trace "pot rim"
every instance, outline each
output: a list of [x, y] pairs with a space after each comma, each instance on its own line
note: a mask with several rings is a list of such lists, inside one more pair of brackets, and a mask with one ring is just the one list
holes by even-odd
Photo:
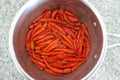
[[[18, 12], [14, 18], [12, 22], [11, 27], [9, 33], [9, 50], [13, 61], [20, 73], [25, 77], [29, 78], [30, 80], [34, 80], [32, 77], [25, 72], [19, 63], [15, 55], [15, 53], [13, 43], [14, 30], [17, 23], [17, 22], [22, 14], [25, 10], [27, 8], [31, 6], [31, 4], [35, 4], [36, 2], [37, 1], [29, 0], [26, 4], [22, 6], [22, 7]], [[101, 55], [98, 61], [92, 70], [83, 78], [81, 79], [84, 80], [89, 79], [99, 68], [103, 62], [106, 52], [107, 46], [107, 38], [105, 26], [101, 17], [98, 12], [92, 4], [87, 0], [82, 0], [82, 2], [90, 8], [94, 13], [97, 17], [98, 20], [101, 25], [102, 32], [103, 36], [103, 44], [102, 48]]]

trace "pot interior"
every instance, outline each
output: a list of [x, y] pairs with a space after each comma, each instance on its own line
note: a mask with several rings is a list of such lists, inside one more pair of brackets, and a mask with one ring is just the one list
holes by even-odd
[[[36, 3], [30, 4], [32, 5], [25, 9], [25, 10], [20, 17], [15, 27], [14, 31], [13, 44], [15, 52], [15, 54], [19, 63], [25, 72], [33, 78], [37, 80], [79, 80], [86, 76], [94, 67], [99, 59], [99, 58], [101, 55], [102, 48], [103, 42], [103, 36], [101, 26], [96, 16], [90, 8], [81, 0], [37, 0]], [[27, 53], [25, 47], [25, 40], [26, 34], [28, 30], [28, 27], [34, 19], [38, 17], [41, 13], [42, 13], [47, 9], [59, 9], [68, 10], [75, 14], [82, 22], [86, 24], [90, 35], [91, 43], [90, 53], [87, 61], [82, 65], [75, 71], [71, 73], [61, 76], [57, 76], [49, 74], [43, 71], [40, 71], [31, 61], [28, 54]]]

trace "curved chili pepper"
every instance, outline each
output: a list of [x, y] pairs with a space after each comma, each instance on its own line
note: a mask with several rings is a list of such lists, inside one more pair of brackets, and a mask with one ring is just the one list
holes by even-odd
[[62, 43], [71, 49], [74, 49], [73, 46], [72, 46], [65, 41], [63, 40], [61, 40]]
[[42, 23], [40, 22], [35, 22], [37, 23], [33, 23], [33, 24], [29, 26], [29, 29], [33, 29], [34, 28], [40, 24]]
[[29, 30], [29, 31], [26, 36], [26, 42], [29, 42], [31, 39], [31, 35], [33, 31], [33, 29]]
[[68, 24], [64, 21], [59, 20], [52, 18], [43, 18], [45, 19], [41, 19], [38, 21], [45, 22], [54, 22], [62, 24]]
[[55, 31], [54, 33], [53, 31], [53, 36], [59, 39], [60, 39], [60, 38]]
[[30, 53], [33, 51], [31, 50], [29, 42], [26, 42], [26, 50]]
[[63, 65], [64, 64], [57, 61], [55, 62], [51, 62], [50, 65], [57, 68], [62, 68]]
[[88, 44], [84, 44], [84, 48], [83, 55], [87, 57], [90, 51], [90, 47], [89, 42]]
[[84, 32], [89, 39], [89, 34], [87, 28], [88, 27], [84, 24], [81, 24], [81, 27]]
[[69, 29], [67, 27], [63, 27], [63, 28], [67, 34], [71, 36], [71, 38], [76, 38], [75, 34]]
[[65, 34], [64, 30], [58, 25], [52, 22], [49, 22], [50, 25], [54, 27], [60, 31]]
[[34, 27], [34, 25], [30, 25], [29, 28], [29, 29], [33, 29]]
[[67, 57], [70, 57], [74, 55], [71, 54], [59, 54], [55, 56], [53, 56], [47, 59], [48, 62], [51, 62], [61, 60]]
[[33, 29], [32, 29], [27, 33], [26, 38], [26, 50], [29, 52], [31, 52], [30, 45], [31, 35], [33, 31]]
[[39, 66], [43, 67], [44, 68], [47, 66], [41, 62], [38, 61], [33, 58], [31, 58], [32, 61]]
[[69, 68], [74, 66], [78, 64], [78, 62], [70, 62], [68, 63], [63, 65], [62, 68]]
[[50, 18], [51, 16], [51, 11], [49, 10], [47, 10], [46, 15], [45, 13], [44, 18]]
[[51, 31], [56, 32], [58, 31], [52, 26], [48, 23], [48, 27]]
[[55, 68], [49, 65], [45, 58], [44, 59], [45, 63], [48, 68], [57, 73], [63, 73], [63, 70]]
[[57, 15], [58, 11], [59, 10], [54, 10], [51, 15], [52, 19], [53, 18]]
[[48, 52], [54, 49], [59, 46], [60, 41], [59, 43], [59, 41], [57, 42], [52, 45], [46, 50], [44, 51], [47, 52]]
[[39, 25], [40, 23], [41, 25], [41, 22], [37, 22], [33, 24], [34, 26], [35, 27]]
[[61, 32], [57, 32], [62, 36], [60, 37], [64, 37], [62, 38], [67, 41], [72, 47], [73, 45], [73, 44], [69, 39], [69, 38], [62, 33]]
[[37, 43], [37, 45], [35, 42], [36, 46], [46, 45], [50, 44], [53, 40], [51, 39], [49, 40], [48, 40], [41, 42]]
[[33, 54], [35, 55], [30, 58], [33, 58], [38, 61], [43, 63], [44, 62], [42, 58], [35, 54]]
[[84, 63], [84, 61], [82, 61], [80, 62], [74, 66], [72, 67], [72, 71], [76, 70], [80, 65]]
[[77, 50], [76, 41], [76, 39], [73, 40], [74, 49]]
[[58, 39], [55, 40], [48, 45], [43, 51], [46, 51], [53, 45], [60, 40]]
[[[42, 26], [42, 24], [38, 24], [34, 29], [32, 33], [32, 35], [35, 34]], [[34, 36], [32, 36], [32, 37], [33, 37]]]
[[63, 68], [63, 73], [68, 73], [72, 72], [72, 69], [70, 68], [65, 68], [64, 70]]
[[75, 17], [75, 15], [74, 15], [69, 11], [65, 11], [65, 12], [67, 15]]
[[45, 23], [40, 29], [33, 34], [33, 38], [34, 37], [42, 32], [46, 29], [47, 25], [47, 23]]
[[81, 57], [83, 46], [83, 42], [80, 42], [80, 40], [77, 41], [79, 42], [78, 49], [78, 56]]
[[73, 47], [73, 42], [72, 38], [68, 35], [67, 36], [68, 38], [71, 42], [71, 43]]
[[38, 43], [45, 42], [46, 40], [50, 40], [54, 38], [54, 36], [53, 35], [49, 35], [45, 37], [36, 41], [35, 40], [35, 44], [40, 44]]
[[58, 75], [58, 76], [63, 74], [56, 73], [51, 70], [47, 68], [45, 68], [44, 71], [50, 74]]
[[64, 14], [64, 18], [67, 23], [70, 24], [74, 26], [80, 26], [81, 25], [80, 22], [74, 23], [69, 20], [65, 13]]
[[79, 21], [76, 17], [72, 16], [66, 15], [69, 20], [74, 23], [77, 23]]
[[39, 50], [47, 45], [37, 45], [39, 46], [35, 46], [35, 50]]
[[33, 40], [36, 41], [41, 39], [49, 35], [50, 33], [51, 32], [46, 32], [46, 33], [33, 37]]

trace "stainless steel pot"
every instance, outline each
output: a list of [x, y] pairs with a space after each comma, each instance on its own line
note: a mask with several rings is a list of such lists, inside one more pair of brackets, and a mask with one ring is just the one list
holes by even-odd
[[[103, 61], [106, 51], [106, 43], [107, 45], [106, 36], [106, 32], [105, 27], [100, 16], [94, 7], [86, 0], [30, 0], [23, 6], [17, 14], [13, 21], [10, 31], [9, 38], [9, 47], [12, 58], [16, 66], [21, 73], [27, 77], [32, 80], [34, 79], [41, 80], [77, 80], [86, 79], [90, 78], [93, 73], [97, 70]], [[25, 48], [25, 39], [27, 31], [27, 27], [30, 25], [32, 20], [33, 20], [43, 12], [44, 10], [49, 9], [57, 9], [55, 8], [60, 8], [64, 9], [69, 10], [75, 14], [80, 20], [86, 24], [90, 35], [91, 41], [91, 45], [90, 54], [87, 62], [85, 63], [81, 66], [75, 71], [69, 74], [63, 75], [65, 76], [57, 76], [45, 73], [44, 71], [40, 71], [30, 60]]]

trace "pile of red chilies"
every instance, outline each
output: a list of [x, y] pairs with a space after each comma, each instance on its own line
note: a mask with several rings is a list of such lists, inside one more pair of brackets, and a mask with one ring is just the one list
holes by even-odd
[[35, 19], [29, 27], [29, 30], [26, 37], [26, 49], [28, 53], [30, 56], [31, 61], [41, 70], [43, 70], [48, 73], [58, 75], [69, 73], [75, 70], [82, 64], [86, 61], [90, 50], [90, 39], [89, 34], [87, 28], [85, 24], [80, 22], [78, 18], [72, 13], [70, 11], [64, 10], [66, 11], [60, 10], [45, 10], [47, 11], [43, 12], [40, 16]]

